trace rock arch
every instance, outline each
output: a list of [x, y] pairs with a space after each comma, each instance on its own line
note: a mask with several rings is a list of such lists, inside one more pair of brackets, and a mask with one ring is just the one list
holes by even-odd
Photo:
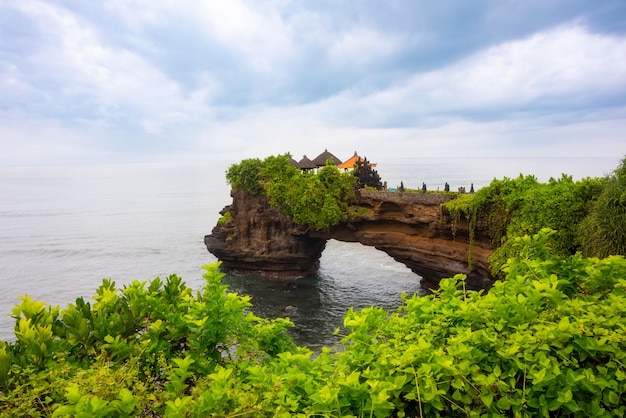
[[230, 192], [234, 202], [223, 209], [221, 213], [231, 212], [231, 219], [223, 224], [218, 223], [210, 235], [205, 236], [205, 243], [209, 251], [222, 261], [223, 266], [237, 271], [254, 272], [272, 277], [289, 278], [301, 277], [316, 270], [319, 265], [319, 260], [328, 239], [350, 242], [355, 242], [374, 247], [388, 254], [422, 277], [422, 287], [435, 288], [442, 277], [451, 277], [458, 273], [468, 274], [468, 288], [487, 288], [492, 283], [487, 260], [492, 251], [487, 231], [479, 225], [475, 229], [472, 251], [472, 265], [467, 264], [470, 249], [468, 225], [461, 220], [457, 224], [453, 235], [450, 218], [440, 213], [440, 205], [451, 198], [448, 194], [420, 194], [363, 190], [358, 194], [361, 215], [349, 222], [343, 222], [325, 231], [320, 231], [297, 225], [268, 203], [264, 196], [255, 196], [237, 191]]

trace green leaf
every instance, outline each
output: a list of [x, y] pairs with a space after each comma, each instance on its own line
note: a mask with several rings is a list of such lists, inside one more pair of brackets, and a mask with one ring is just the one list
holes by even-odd
[[564, 404], [569, 402], [573, 399], [573, 395], [570, 389], [566, 389], [559, 392], [557, 398], [558, 401]]
[[620, 401], [620, 397], [617, 393], [613, 391], [609, 391], [607, 397], [606, 397], [608, 405], [615, 405], [613, 406], [619, 405]]
[[66, 389], [65, 398], [72, 404], [76, 404], [80, 400], [82, 396], [79, 389], [78, 385], [74, 383], [75, 384], [70, 384]]
[[487, 393], [481, 394], [480, 398], [487, 408], [490, 408], [493, 402], [494, 394], [489, 392]]
[[496, 406], [500, 409], [505, 410], [509, 410], [511, 406], [511, 402], [509, 398], [505, 396], [503, 397], [502, 397], [497, 401]]
[[410, 392], [406, 394], [405, 393], [404, 398], [407, 400], [416, 400], [417, 398], [417, 394], [414, 392]]

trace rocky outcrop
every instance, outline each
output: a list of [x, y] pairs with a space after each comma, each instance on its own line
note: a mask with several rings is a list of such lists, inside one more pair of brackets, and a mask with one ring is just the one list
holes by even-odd
[[362, 190], [358, 197], [359, 213], [351, 219], [325, 231], [320, 231], [296, 225], [276, 208], [269, 205], [263, 196], [253, 196], [240, 192], [232, 192], [233, 203], [223, 209], [222, 214], [229, 212], [233, 218], [222, 224], [218, 224], [205, 239], [208, 250], [221, 260], [224, 266], [237, 271], [254, 271], [268, 276], [291, 278], [305, 276], [316, 269], [327, 239], [335, 239], [341, 241], [356, 242], [375, 247], [407, 266], [414, 272], [422, 277], [422, 287], [435, 288], [441, 278], [463, 273], [468, 275], [467, 285], [471, 288], [487, 288], [492, 282], [489, 272], [487, 259], [492, 250], [486, 228], [479, 222], [475, 229], [470, 268], [468, 261], [470, 249], [468, 224], [462, 220], [456, 223], [453, 234], [452, 219], [440, 213], [440, 205], [451, 198], [448, 194], [416, 194], [393, 192], [379, 192]]
[[231, 195], [234, 202], [219, 213], [231, 212], [231, 219], [223, 224], [218, 223], [211, 235], [205, 236], [205, 243], [209, 251], [221, 261], [223, 266], [239, 272], [253, 272], [276, 278], [295, 278], [304, 276], [316, 270], [319, 264], [319, 259], [326, 244], [326, 239], [321, 237], [311, 237], [306, 234], [306, 229], [295, 224], [277, 209], [269, 204], [264, 196], [249, 195], [243, 192], [233, 191]]

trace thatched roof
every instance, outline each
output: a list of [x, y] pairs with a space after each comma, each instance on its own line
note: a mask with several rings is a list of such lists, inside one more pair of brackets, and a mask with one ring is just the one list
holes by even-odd
[[329, 152], [328, 152], [326, 148], [325, 151], [319, 155], [313, 160], [312, 161], [315, 165], [317, 167], [322, 167], [326, 165], [326, 161], [331, 160], [332, 160], [333, 164], [335, 165], [339, 165], [343, 162], [342, 161], [336, 157], [336, 156]]
[[305, 154], [302, 159], [297, 163], [297, 167], [303, 170], [316, 168], [316, 166]]

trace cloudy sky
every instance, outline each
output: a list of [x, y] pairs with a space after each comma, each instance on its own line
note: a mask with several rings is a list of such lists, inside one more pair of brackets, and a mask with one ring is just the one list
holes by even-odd
[[117, 0], [95, 1], [73, 0], [0, 0], [0, 165], [87, 162], [232, 160], [289, 152], [317, 156], [325, 147], [340, 157], [356, 151], [369, 156], [555, 156], [607, 157], [626, 155], [626, 0], [437, 0], [344, 1], [340, 0]]

